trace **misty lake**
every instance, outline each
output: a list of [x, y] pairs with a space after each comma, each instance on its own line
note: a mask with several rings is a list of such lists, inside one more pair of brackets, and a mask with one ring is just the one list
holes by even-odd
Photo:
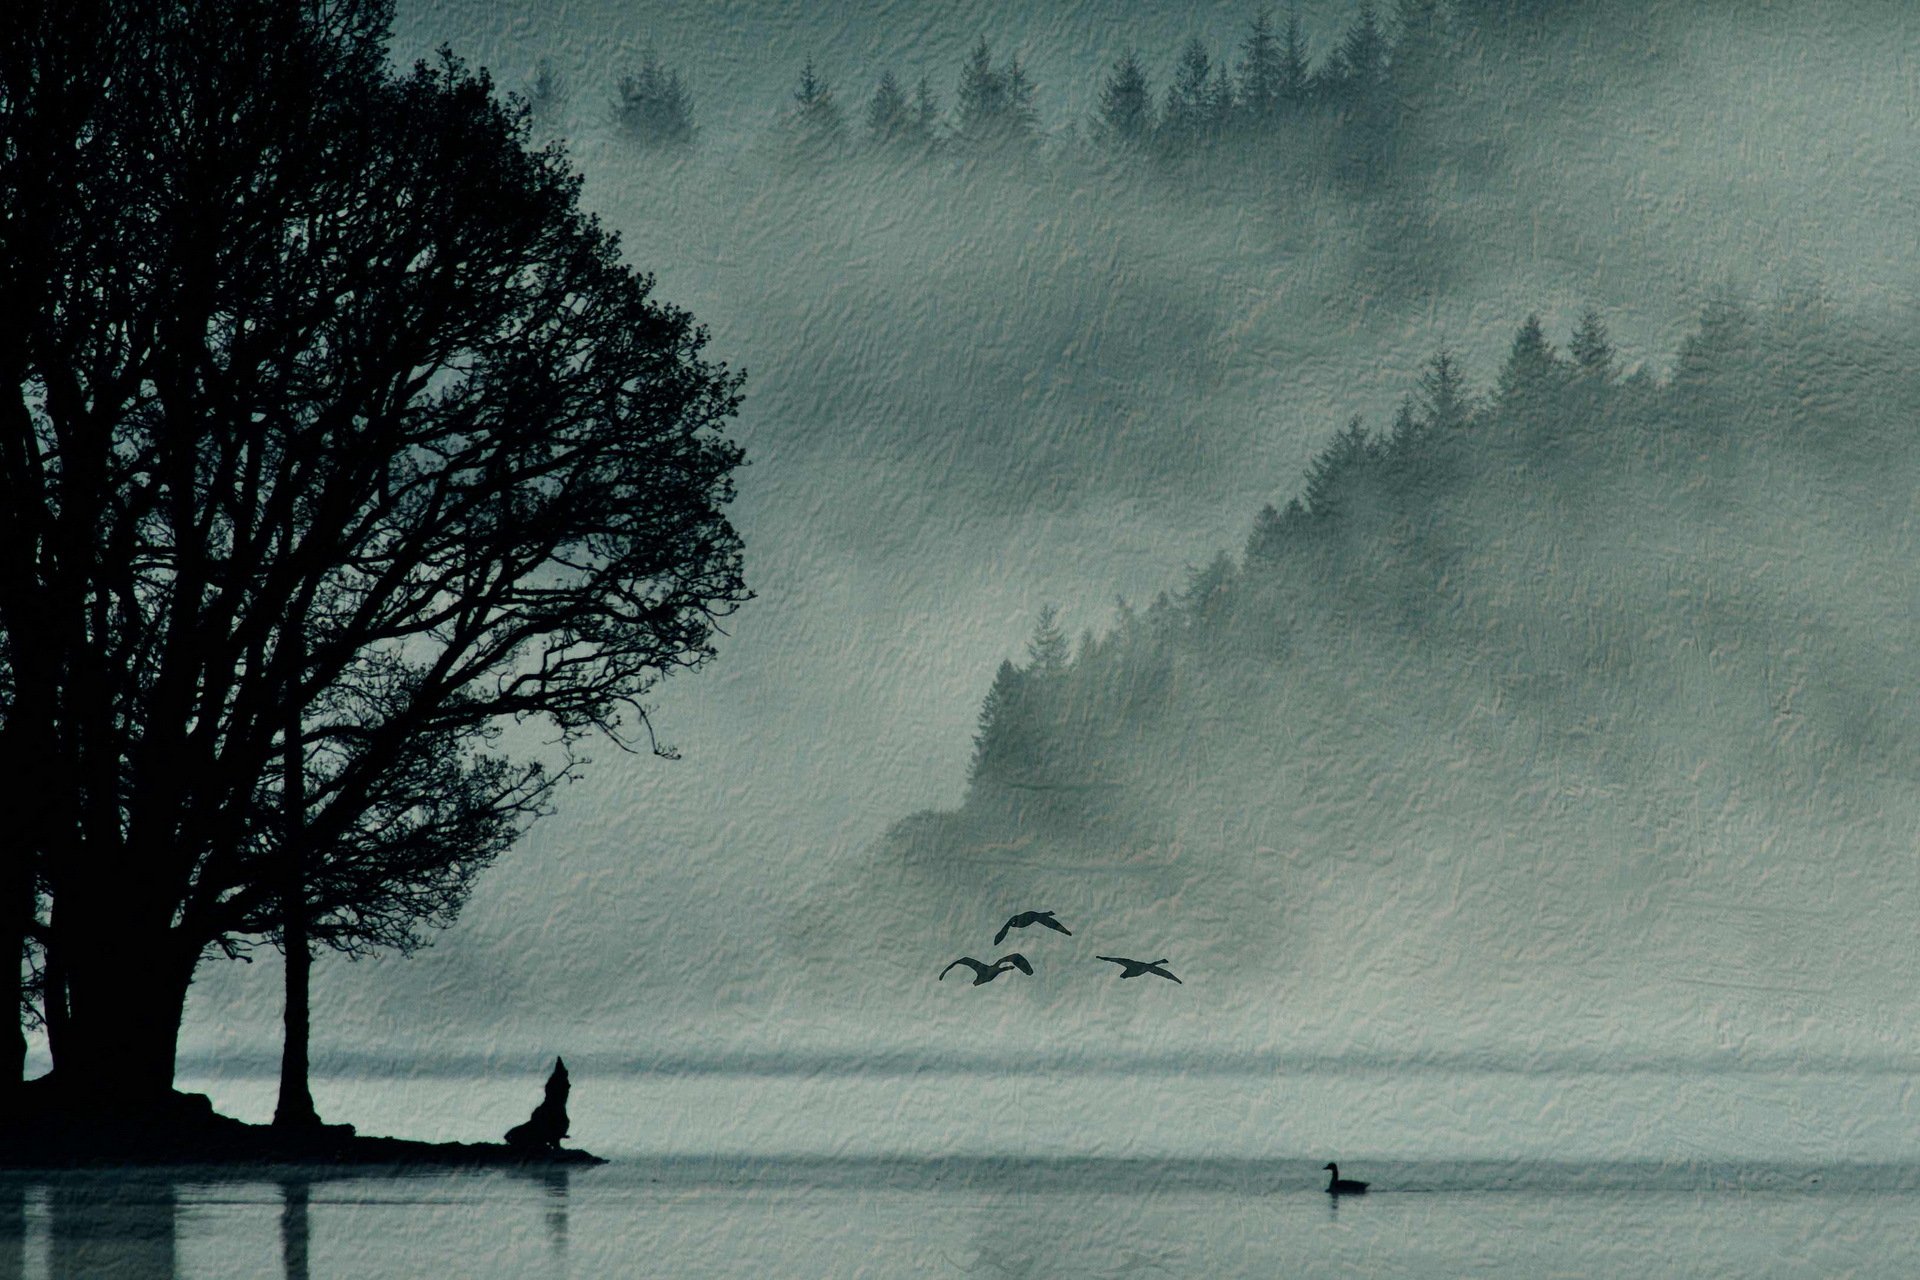
[[[0, 1175], [0, 1277], [855, 1276], [1903, 1276], [1920, 1272], [1920, 1166], [1910, 1077], [1897, 1074], [1550, 1073], [1362, 1070], [1303, 1077], [897, 1074], [790, 1077], [703, 1074], [586, 1078], [574, 1137], [613, 1162], [594, 1169], [463, 1172], [187, 1170]], [[483, 1117], [515, 1094], [494, 1082], [430, 1078], [325, 1083], [322, 1106], [416, 1135], [486, 1137]], [[225, 1109], [246, 1115], [271, 1102], [270, 1080], [203, 1081]], [[1335, 1202], [1322, 1191], [1329, 1154], [1374, 1190]]]

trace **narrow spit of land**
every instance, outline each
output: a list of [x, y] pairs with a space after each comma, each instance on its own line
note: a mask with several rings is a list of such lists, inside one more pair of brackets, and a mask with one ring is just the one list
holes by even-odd
[[478, 1167], [589, 1166], [607, 1162], [579, 1148], [531, 1149], [499, 1143], [431, 1142], [357, 1134], [351, 1125], [326, 1125], [312, 1130], [291, 1130], [249, 1123], [216, 1113], [206, 1095], [174, 1092], [150, 1105], [81, 1104], [36, 1081], [21, 1090], [17, 1105], [0, 1114], [0, 1169], [41, 1169], [120, 1165], [256, 1165]]

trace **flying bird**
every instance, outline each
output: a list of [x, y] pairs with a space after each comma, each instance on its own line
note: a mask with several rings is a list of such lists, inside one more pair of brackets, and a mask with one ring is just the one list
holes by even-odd
[[1071, 931], [1058, 922], [1053, 911], [1026, 911], [1010, 917], [997, 933], [994, 939], [996, 945], [1003, 943], [1010, 929], [1024, 928], [1034, 924], [1040, 924], [1071, 937]]
[[1098, 959], [1122, 965], [1124, 969], [1120, 977], [1125, 979], [1150, 973], [1183, 985], [1182, 981], [1168, 970], [1160, 967], [1170, 962], [1165, 958], [1149, 962], [1110, 956], [1099, 956]]
[[1018, 953], [1012, 953], [989, 965], [971, 957], [962, 957], [949, 964], [938, 977], [942, 980], [953, 968], [963, 965], [970, 967], [974, 972], [973, 985], [983, 985], [1010, 969], [1017, 969], [1030, 976], [1035, 972], [1024, 956]]
[[1339, 1176], [1337, 1163], [1330, 1162], [1323, 1168], [1332, 1175], [1326, 1192], [1331, 1195], [1357, 1195], [1367, 1193], [1370, 1183], [1363, 1181], [1343, 1179]]

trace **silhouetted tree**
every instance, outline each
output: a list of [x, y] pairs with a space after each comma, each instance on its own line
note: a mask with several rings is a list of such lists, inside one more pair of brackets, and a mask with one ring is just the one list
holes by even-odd
[[1123, 150], [1135, 150], [1144, 145], [1151, 136], [1155, 123], [1152, 95], [1148, 80], [1135, 51], [1129, 50], [1113, 67], [1103, 84], [1095, 123], [1097, 136], [1110, 147]]
[[1359, 417], [1355, 415], [1347, 425], [1310, 464], [1303, 489], [1304, 506], [1311, 515], [1322, 518], [1340, 514], [1355, 482], [1377, 457], [1376, 450]]
[[1276, 85], [1279, 102], [1282, 106], [1296, 106], [1306, 101], [1314, 78], [1297, 4], [1290, 12], [1287, 24], [1282, 36]]
[[529, 83], [527, 94], [528, 104], [537, 116], [549, 117], [563, 105], [566, 98], [566, 86], [564, 78], [555, 70], [548, 59], [542, 58], [537, 61], [533, 77]]
[[617, 87], [615, 121], [621, 132], [630, 139], [647, 147], [677, 147], [689, 145], [694, 141], [693, 104], [690, 90], [677, 69], [668, 68], [660, 62], [654, 49], [650, 47], [644, 51], [639, 69], [634, 73], [622, 76]]
[[1223, 119], [1213, 60], [1198, 36], [1189, 39], [1177, 61], [1172, 81], [1168, 87], [1160, 125], [1161, 136], [1170, 151], [1180, 153], [1211, 140]]
[[[55, 1078], [82, 1099], [129, 1104], [168, 1088], [184, 996], [202, 955], [277, 934], [303, 914], [313, 943], [373, 947], [457, 909], [467, 881], [542, 805], [589, 737], [646, 729], [645, 695], [662, 676], [706, 661], [714, 620], [744, 600], [737, 538], [720, 514], [740, 452], [718, 433], [737, 405], [738, 378], [701, 358], [705, 334], [620, 261], [614, 239], [578, 208], [579, 180], [553, 151], [529, 151], [525, 122], [452, 57], [396, 75], [387, 62], [387, 6], [314, 0], [174, 0], [160, 5], [83, 7], [73, 22], [16, 25], [0, 43], [0, 431], [0, 627], [11, 684], [0, 785], [14, 830], [5, 868], [18, 892], [22, 861], [44, 891], [43, 951], [61, 971]], [[548, 761], [512, 762], [494, 742], [502, 724], [531, 719], [550, 725]]]
[[1273, 31], [1270, 11], [1262, 10], [1250, 21], [1248, 33], [1242, 44], [1239, 70], [1238, 101], [1249, 120], [1257, 127], [1269, 126], [1288, 95], [1284, 47]]
[[793, 146], [804, 157], [816, 160], [832, 155], [845, 141], [845, 119], [829, 84], [816, 74], [812, 60], [808, 58], [803, 67], [786, 124]]
[[1413, 395], [1409, 393], [1404, 395], [1398, 407], [1389, 432], [1386, 448], [1389, 456], [1404, 457], [1417, 449], [1428, 428], [1417, 412]]
[[981, 706], [969, 770], [969, 782], [975, 784], [992, 780], [1002, 780], [1013, 764], [1017, 746], [1025, 736], [1023, 717], [1026, 690], [1024, 673], [1008, 659], [1002, 662]]
[[1754, 322], [1747, 308], [1731, 298], [1717, 297], [1703, 307], [1696, 329], [1682, 341], [1675, 368], [1675, 382], [1680, 385], [1719, 374], [1751, 357], [1754, 344]]
[[1614, 357], [1614, 352], [1604, 322], [1596, 310], [1589, 308], [1583, 314], [1570, 340], [1568, 350], [1573, 359], [1575, 369], [1585, 377], [1603, 380], [1611, 376]]
[[993, 67], [990, 43], [982, 36], [964, 64], [958, 90], [953, 138], [956, 145], [968, 156], [1006, 155], [1029, 149], [1035, 141], [1037, 122], [1033, 84], [1016, 57], [1010, 57], [1002, 67]]
[[1046, 678], [1057, 676], [1065, 672], [1070, 654], [1067, 640], [1059, 625], [1057, 608], [1050, 604], [1042, 606], [1033, 634], [1028, 643], [1027, 650], [1029, 661], [1027, 670], [1037, 677]]
[[1420, 378], [1419, 389], [1427, 426], [1440, 431], [1451, 431], [1467, 424], [1473, 411], [1472, 401], [1462, 373], [1450, 352], [1443, 348], [1431, 357]]
[[1353, 99], [1365, 98], [1376, 93], [1386, 80], [1389, 55], [1389, 44], [1372, 3], [1363, 0], [1352, 23], [1343, 35], [1335, 55], [1335, 71], [1341, 80], [1346, 96]]
[[897, 148], [907, 143], [911, 137], [914, 121], [910, 102], [890, 69], [882, 74], [866, 110], [866, 123], [869, 139], [874, 145], [886, 148]]
[[931, 150], [937, 146], [940, 108], [937, 96], [933, 93], [929, 79], [923, 76], [917, 84], [912, 106], [913, 137], [918, 146], [925, 150]]
[[1338, 137], [1340, 174], [1349, 182], [1363, 187], [1379, 181], [1388, 169], [1393, 139], [1394, 115], [1389, 70], [1389, 44], [1372, 4], [1363, 1], [1329, 65], [1331, 97], [1341, 111], [1341, 126]]
[[1538, 315], [1530, 314], [1518, 330], [1496, 384], [1496, 404], [1504, 412], [1527, 412], [1535, 409], [1561, 384], [1564, 367], [1545, 335]]
[[1268, 563], [1278, 560], [1284, 551], [1288, 538], [1304, 524], [1308, 513], [1297, 498], [1289, 500], [1284, 512], [1276, 509], [1272, 504], [1266, 504], [1258, 514], [1245, 549], [1245, 557], [1248, 563]]

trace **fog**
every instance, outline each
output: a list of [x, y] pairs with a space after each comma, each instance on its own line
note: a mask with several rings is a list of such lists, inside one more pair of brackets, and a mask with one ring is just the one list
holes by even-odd
[[[1717, 482], [1715, 511], [1630, 483], [1631, 540], [1601, 510], [1509, 512], [1505, 490], [1476, 489], [1453, 518], [1478, 626], [1443, 627], [1417, 664], [1370, 622], [1364, 572], [1300, 602], [1286, 678], [1205, 688], [1177, 737], [1134, 750], [1115, 766], [1155, 780], [1120, 851], [1013, 829], [1005, 849], [940, 842], [963, 803], [980, 699], [1052, 602], [1070, 635], [1113, 628], [1117, 595], [1142, 605], [1224, 550], [1237, 555], [1261, 506], [1297, 495], [1310, 460], [1353, 413], [1381, 430], [1436, 348], [1452, 350], [1484, 393], [1529, 311], [1559, 343], [1586, 307], [1603, 314], [1624, 366], [1664, 377], [1707, 301], [1811, 296], [1864, 332], [1910, 335], [1919, 104], [1911, 30], [1898, 5], [1582, 5], [1546, 36], [1492, 35], [1460, 75], [1461, 98], [1411, 138], [1432, 153], [1367, 192], [1100, 165], [1084, 140], [1102, 75], [1132, 45], [1160, 91], [1188, 35], [1231, 53], [1250, 8], [1086, 4], [801, 6], [750, 0], [717, 5], [403, 3], [395, 54], [410, 59], [445, 43], [516, 91], [549, 59], [567, 94], [536, 128], [567, 140], [594, 208], [661, 292], [711, 328], [711, 354], [749, 373], [737, 435], [750, 454], [735, 510], [755, 591], [709, 669], [664, 684], [653, 717], [678, 762], [607, 749], [479, 888], [462, 921], [421, 955], [316, 968], [315, 1064], [535, 1061], [557, 1050], [588, 1065], [848, 1064], [880, 1054], [1028, 1065], [1059, 1061], [1264, 1062], [1282, 1054], [1625, 1064], [1659, 1055], [1869, 1060], [1913, 1050], [1911, 950], [1913, 774], [1801, 741], [1789, 762], [1826, 782], [1748, 788], [1753, 712], [1788, 659], [1836, 705], [1856, 701], [1905, 764], [1906, 649], [1893, 646], [1913, 597], [1912, 467], [1893, 431], [1819, 446], [1848, 459], [1782, 499], [1783, 453], [1751, 457]], [[950, 110], [960, 61], [982, 33], [1029, 68], [1045, 144], [1025, 165], [796, 159], [776, 127], [806, 56], [835, 86], [854, 129], [879, 71], [926, 77]], [[277, 1053], [278, 967], [264, 949], [251, 966], [208, 962], [190, 1000], [183, 1059], [271, 1062]], [[611, 127], [613, 84], [649, 43], [692, 80], [699, 141], [684, 155], [640, 150]], [[1076, 936], [1019, 939], [1040, 972], [977, 989], [933, 977], [955, 955], [980, 954], [1011, 910], [1054, 907]], [[1735, 660], [1685, 681], [1663, 645], [1729, 598]], [[1626, 675], [1564, 653], [1573, 600], [1650, 657]], [[1573, 667], [1576, 687], [1515, 711], [1494, 686]], [[1187, 985], [1126, 981], [1091, 957], [1171, 956]], [[1334, 44], [1350, 6], [1303, 7], [1316, 61]], [[1605, 745], [1565, 743], [1575, 713], [1609, 724]], [[1492, 706], [1464, 741], [1446, 715]]]

